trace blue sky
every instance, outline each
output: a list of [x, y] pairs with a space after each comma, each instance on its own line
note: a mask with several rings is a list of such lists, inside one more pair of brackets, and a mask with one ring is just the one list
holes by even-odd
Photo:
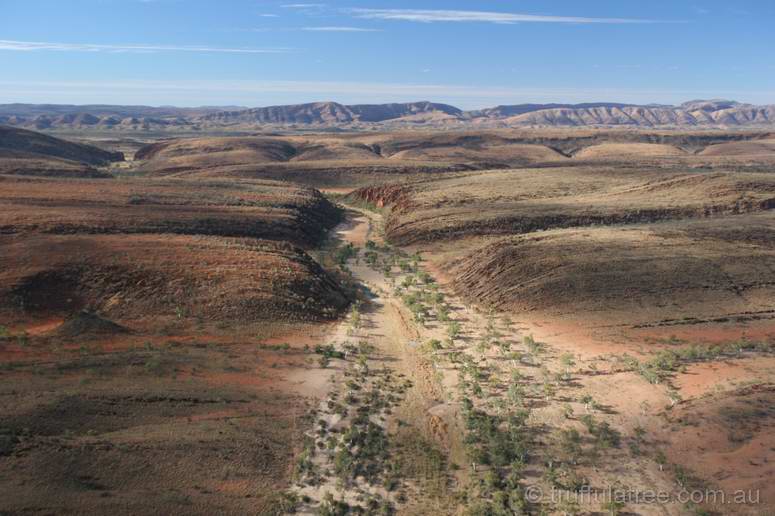
[[775, 103], [775, 3], [771, 0], [654, 0], [462, 1], [346, 1], [314, 2], [235, 0], [0, 0], [0, 102], [101, 103], [193, 106], [206, 105], [258, 106], [324, 100], [355, 103], [431, 100], [471, 108], [526, 102], [572, 102], [603, 101], [676, 103], [696, 98], [724, 97], [754, 103]]

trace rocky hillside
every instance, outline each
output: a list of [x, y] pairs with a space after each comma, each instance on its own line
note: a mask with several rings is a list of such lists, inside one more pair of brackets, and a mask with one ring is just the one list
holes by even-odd
[[347, 124], [360, 122], [375, 123], [390, 121], [416, 115], [430, 115], [437, 114], [461, 117], [464, 113], [459, 109], [448, 105], [423, 102], [396, 104], [353, 105], [348, 106], [332, 102], [321, 102], [305, 104], [267, 107], [245, 110], [216, 113], [203, 117], [204, 121], [227, 123], [225, 124], [246, 123], [287, 124]]
[[113, 176], [96, 168], [113, 162], [125, 160], [122, 152], [111, 152], [89, 145], [67, 141], [37, 132], [0, 125], [0, 174], [11, 175], [104, 178]]
[[[708, 126], [729, 127], [767, 125], [775, 124], [775, 105], [756, 106], [724, 101], [716, 102], [696, 102], [683, 103], [680, 107], [662, 106], [591, 105], [539, 109], [500, 119], [506, 126], [536, 125], [541, 126], [587, 126], [684, 127], [695, 127]], [[513, 109], [518, 106], [509, 106]]]
[[36, 132], [8, 127], [0, 126], [0, 158], [10, 157], [19, 158], [22, 154], [30, 157], [47, 158], [57, 158], [92, 165], [102, 165], [115, 161], [122, 161], [125, 157], [120, 153], [106, 151], [93, 146], [67, 141]]
[[612, 103], [503, 105], [475, 111], [463, 111], [453, 106], [425, 101], [420, 102], [385, 104], [345, 105], [333, 102], [322, 102], [254, 108], [156, 108], [141, 106], [102, 106], [0, 105], [0, 123], [20, 127], [49, 130], [66, 129], [109, 130], [193, 130], [227, 128], [248, 130], [263, 126], [313, 126], [319, 128], [384, 128], [407, 127], [457, 128], [476, 127], [494, 128], [505, 127], [592, 127], [609, 126], [681, 128], [715, 128], [775, 126], [775, 105], [760, 106], [725, 100], [695, 100], [676, 106], [651, 104], [647, 105]]
[[189, 108], [165, 107], [99, 105], [90, 105], [16, 104], [0, 105], [0, 124], [40, 130], [73, 129], [94, 129], [135, 130], [168, 128], [185, 128], [192, 125], [194, 120], [206, 115], [236, 108], [215, 107]]

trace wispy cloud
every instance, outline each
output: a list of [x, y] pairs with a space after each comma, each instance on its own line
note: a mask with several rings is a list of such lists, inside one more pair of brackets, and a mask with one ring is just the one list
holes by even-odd
[[244, 28], [239, 28], [223, 29], [228, 32], [247, 32], [264, 33], [301, 32], [332, 32], [355, 33], [361, 33], [384, 32], [384, 29], [362, 27], [346, 26], [308, 26], [304, 27], [266, 27]]
[[318, 8], [322, 8], [326, 7], [326, 4], [320, 3], [294, 3], [290, 4], [283, 4], [282, 6], [283, 8], [300, 9]]
[[358, 18], [367, 19], [394, 20], [429, 23], [436, 22], [478, 22], [502, 24], [510, 24], [527, 22], [550, 23], [609, 24], [660, 23], [656, 20], [623, 18], [605, 18], [538, 15], [482, 11], [448, 10], [389, 9], [352, 8], [345, 11]]
[[9, 40], [0, 40], [0, 50], [17, 51], [47, 51], [80, 52], [111, 52], [115, 53], [122, 52], [144, 53], [165, 52], [223, 53], [250, 54], [263, 54], [286, 53], [293, 50], [285, 48], [237, 48], [202, 46], [185, 46], [151, 45], [146, 44], [138, 45], [125, 45], [78, 43], [36, 42]]
[[381, 32], [381, 29], [367, 28], [358, 27], [340, 26], [322, 26], [318, 27], [304, 27], [299, 30], [306, 31], [333, 32]]
[[292, 10], [297, 13], [313, 17], [325, 15], [336, 10], [323, 3], [290, 3], [281, 5], [282, 8]]

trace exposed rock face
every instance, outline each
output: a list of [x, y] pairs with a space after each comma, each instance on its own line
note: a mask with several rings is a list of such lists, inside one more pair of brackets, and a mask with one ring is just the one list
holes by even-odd
[[606, 103], [590, 103], [586, 104], [531, 104], [509, 105], [502, 105], [478, 111], [471, 111], [467, 113], [473, 118], [480, 117], [494, 118], [498, 119], [511, 117], [542, 110], [563, 109], [585, 109], [622, 107], [631, 106], [628, 104]]
[[413, 115], [432, 113], [436, 112], [456, 116], [462, 115], [463, 111], [448, 105], [425, 102], [394, 104], [358, 105], [347, 106], [332, 102], [319, 102], [306, 104], [268, 107], [239, 111], [216, 113], [203, 118], [207, 121], [220, 121], [228, 123], [253, 122], [277, 124], [346, 124], [356, 122], [382, 122]]
[[374, 205], [380, 208], [390, 205], [392, 210], [400, 210], [409, 199], [411, 194], [411, 189], [403, 185], [383, 185], [381, 186], [371, 186], [362, 188], [350, 193], [348, 197], [353, 200], [361, 200]]
[[417, 102], [413, 103], [370, 105], [360, 105], [350, 106], [351, 110], [357, 115], [360, 121], [365, 122], [377, 122], [395, 119], [408, 116], [437, 113], [459, 117], [463, 115], [464, 112], [457, 108], [449, 105], [427, 102]]
[[775, 123], [775, 106], [761, 106], [739, 105], [714, 109], [709, 105], [699, 106], [690, 105], [679, 107], [612, 106], [542, 109], [507, 118], [508, 125], [578, 126], [609, 126], [624, 125], [640, 127], [672, 126], [685, 127], [767, 125]]
[[102, 106], [0, 105], [0, 124], [4, 124], [41, 130], [65, 129], [162, 130], [197, 130], [222, 127], [238, 127], [249, 128], [264, 125], [313, 125], [322, 127], [345, 128], [378, 126], [447, 127], [518, 127], [525, 126], [580, 127], [611, 126], [696, 128], [766, 126], [775, 126], [775, 105], [758, 106], [726, 100], [693, 100], [677, 106], [648, 104], [642, 105], [614, 103], [554, 104], [531, 104], [503, 105], [475, 111], [463, 111], [453, 106], [425, 101], [408, 103], [345, 105], [333, 102], [321, 102], [253, 108], [157, 108], [141, 106]]

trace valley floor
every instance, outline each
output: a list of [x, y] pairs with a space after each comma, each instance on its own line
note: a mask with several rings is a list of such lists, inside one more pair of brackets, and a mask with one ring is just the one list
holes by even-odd
[[126, 332], [105, 320], [51, 320], [10, 328], [0, 338], [0, 488], [1, 510], [10, 513], [95, 513], [132, 514], [166, 511], [193, 514], [403, 514], [407, 515], [610, 514], [674, 515], [693, 514], [762, 514], [773, 507], [775, 465], [775, 360], [767, 327], [746, 323], [748, 339], [732, 339], [742, 328], [730, 322], [728, 339], [709, 344], [679, 327], [672, 336], [651, 335], [647, 344], [583, 335], [575, 329], [525, 313], [504, 314], [471, 306], [452, 294], [433, 258], [385, 243], [381, 213], [351, 206], [327, 248], [316, 251], [320, 263], [336, 255], [339, 269], [357, 289], [358, 301], [342, 322], [272, 328], [260, 326], [196, 326], [177, 316], [156, 330], [134, 322], [135, 330]]
[[[529, 322], [471, 308], [449, 294], [426, 270], [426, 261], [389, 246], [380, 239], [380, 214], [364, 210], [350, 212], [350, 221], [338, 230], [339, 238], [362, 251], [345, 266], [363, 289], [363, 303], [326, 339], [330, 355], [328, 392], [313, 414], [314, 423], [297, 468], [295, 492], [303, 514], [342, 514], [347, 510], [397, 512], [401, 514], [495, 514], [545, 513], [676, 514], [758, 514], [772, 502], [772, 432], [775, 415], [765, 402], [772, 397], [775, 362], [766, 349], [749, 346], [726, 350], [717, 357], [685, 358], [676, 342], [676, 360], [685, 360], [680, 369], [655, 380], [644, 374], [646, 360], [629, 356], [626, 348], [586, 351], [554, 338], [542, 343], [533, 337], [533, 329], [550, 336], [551, 328], [537, 328]], [[719, 406], [726, 407], [749, 432], [741, 439], [759, 451], [736, 449], [733, 436], [717, 438], [716, 449], [703, 449], [702, 435], [724, 428]], [[719, 375], [699, 388], [706, 368], [712, 368]], [[743, 369], [745, 382], [737, 382], [733, 372]], [[697, 452], [706, 462], [695, 471]], [[734, 474], [728, 473], [726, 461], [735, 462]], [[749, 458], [756, 467], [742, 465]]]

